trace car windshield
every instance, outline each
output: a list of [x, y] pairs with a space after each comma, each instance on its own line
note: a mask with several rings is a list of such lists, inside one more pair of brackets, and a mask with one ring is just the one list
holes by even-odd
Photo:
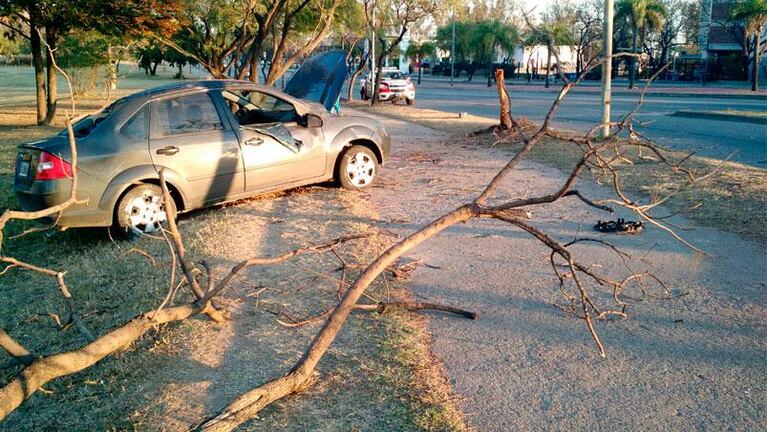
[[[108, 106], [104, 109], [96, 113], [83, 118], [74, 123], [72, 127], [75, 137], [82, 138], [87, 136], [101, 123], [108, 118], [111, 113], [114, 112], [117, 107], [122, 104], [123, 100], [118, 100]], [[65, 130], [60, 133], [65, 136], [68, 132]]]
[[385, 77], [389, 79], [395, 79], [393, 80], [403, 79], [405, 78], [403, 74], [400, 72], [393, 72], [385, 74]]

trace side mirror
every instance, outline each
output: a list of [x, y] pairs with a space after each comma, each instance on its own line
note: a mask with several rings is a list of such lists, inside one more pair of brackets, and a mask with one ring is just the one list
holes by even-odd
[[311, 114], [305, 114], [303, 123], [305, 127], [310, 128], [321, 127], [323, 126], [323, 122], [322, 118], [318, 115], [309, 113]]

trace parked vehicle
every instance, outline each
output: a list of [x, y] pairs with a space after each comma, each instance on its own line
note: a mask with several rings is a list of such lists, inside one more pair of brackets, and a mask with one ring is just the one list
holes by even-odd
[[[176, 83], [150, 89], [119, 99], [101, 112], [76, 121], [73, 128], [77, 141], [78, 197], [88, 202], [67, 207], [58, 220], [59, 228], [114, 226], [127, 233], [151, 233], [157, 231], [167, 218], [158, 178], [159, 169], [163, 169], [173, 200], [170, 205], [183, 212], [255, 195], [334, 179], [348, 189], [364, 189], [373, 183], [390, 152], [390, 138], [381, 122], [365, 117], [341, 116], [329, 112], [338, 97], [346, 76], [345, 52], [327, 51], [307, 60], [288, 82], [284, 91], [243, 81], [217, 80]], [[57, 204], [68, 198], [71, 183], [70, 147], [64, 131], [50, 138], [21, 145], [16, 160], [15, 191], [23, 210], [36, 211]]]
[[[381, 80], [379, 88], [379, 101], [390, 101], [394, 103], [403, 99], [408, 105], [413, 105], [415, 101], [415, 86], [410, 77], [403, 74], [396, 68], [383, 68]], [[368, 100], [372, 98], [373, 92], [374, 78], [368, 75], [361, 80], [360, 89], [361, 100]]]

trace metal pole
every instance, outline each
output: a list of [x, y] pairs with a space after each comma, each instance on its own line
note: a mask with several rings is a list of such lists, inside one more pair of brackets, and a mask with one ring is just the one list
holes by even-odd
[[602, 138], [609, 138], [611, 131], [610, 123], [611, 119], [611, 76], [613, 48], [612, 44], [613, 38], [613, 6], [614, 0], [605, 0], [604, 13], [604, 61], [602, 69], [602, 126], [603, 124]]
[[375, 42], [376, 37], [375, 30], [375, 9], [373, 8], [371, 12], [372, 19], [371, 20], [373, 25], [371, 27], [372, 32], [371, 39], [371, 55], [370, 78], [371, 82], [370, 88], [374, 95], [375, 94], [374, 90], [375, 76], [376, 61], [375, 52]]
[[456, 35], [455, 30], [455, 9], [453, 9], [452, 30], [451, 57], [450, 55], [451, 61], [451, 75], [450, 82], [451, 88], [454, 84], [454, 67], [455, 61], [454, 63], [455, 51], [455, 39]]

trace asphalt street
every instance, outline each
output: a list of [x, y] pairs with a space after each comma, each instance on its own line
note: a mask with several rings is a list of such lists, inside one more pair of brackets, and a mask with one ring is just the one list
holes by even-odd
[[[722, 159], [735, 150], [732, 160], [760, 167], [767, 167], [767, 125], [741, 122], [679, 117], [671, 116], [678, 111], [714, 111], [727, 110], [750, 111], [767, 111], [767, 100], [685, 95], [677, 97], [648, 95], [637, 117], [642, 123], [641, 132], [661, 145], [680, 150], [694, 150], [698, 154]], [[495, 118], [498, 114], [497, 90], [480, 85], [460, 89], [434, 88], [431, 83], [424, 82], [417, 90], [416, 106], [456, 113], [462, 112]], [[572, 93], [564, 102], [556, 118], [555, 126], [579, 130], [588, 130], [601, 120], [601, 99], [599, 93]], [[515, 91], [515, 86], [509, 86], [513, 115], [526, 117], [534, 121], [542, 120], [556, 96], [553, 92]], [[638, 101], [638, 95], [615, 95], [612, 101], [614, 120], [631, 111]]]

